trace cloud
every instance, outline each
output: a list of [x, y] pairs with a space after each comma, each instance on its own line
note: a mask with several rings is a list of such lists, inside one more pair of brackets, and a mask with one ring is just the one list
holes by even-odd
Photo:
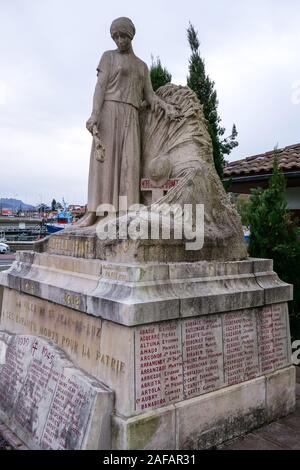
[[6, 158], [2, 166], [5, 173], [5, 178], [1, 177], [1, 193], [12, 197], [17, 195], [21, 198], [31, 194], [30, 199], [31, 203], [49, 202], [53, 197], [60, 201], [64, 197], [68, 202], [85, 203], [86, 198], [87, 178], [91, 139], [88, 132], [76, 127], [63, 129], [54, 129], [50, 132], [38, 133], [20, 128], [0, 128], [0, 147]]
[[115, 17], [125, 15], [133, 18], [137, 31], [134, 41], [134, 50], [145, 62], [150, 63], [152, 54], [161, 58], [162, 63], [172, 74], [174, 83], [185, 84], [188, 71], [189, 49], [186, 36], [186, 29], [190, 19], [198, 31], [207, 72], [215, 82], [219, 100], [219, 112], [228, 134], [234, 121], [238, 127], [240, 146], [232, 152], [230, 159], [239, 158], [271, 149], [277, 142], [283, 146], [299, 142], [299, 120], [300, 108], [297, 84], [300, 79], [299, 47], [300, 41], [299, 19], [300, 4], [296, 1], [275, 2], [271, 0], [254, 0], [250, 3], [233, 0], [190, 0], [186, 5], [178, 0], [153, 0], [148, 8], [136, 0], [116, 0], [111, 4], [94, 0], [42, 0], [16, 0], [1, 3], [0, 54], [0, 146], [1, 176], [0, 197], [16, 194], [26, 202], [50, 202], [53, 197], [59, 200], [64, 196], [68, 202], [86, 202], [88, 167], [91, 139], [85, 128], [85, 123], [91, 112], [93, 92], [96, 80], [96, 67], [103, 51], [114, 47], [109, 34], [110, 23]]
[[5, 105], [7, 100], [7, 87], [5, 82], [4, 81], [0, 81], [0, 106], [3, 105]]

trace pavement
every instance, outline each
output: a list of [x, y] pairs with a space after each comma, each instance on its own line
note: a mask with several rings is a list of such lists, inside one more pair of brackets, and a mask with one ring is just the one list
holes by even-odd
[[297, 367], [296, 402], [296, 408], [295, 412], [286, 417], [274, 422], [244, 436], [222, 445], [219, 449], [226, 450], [300, 450], [300, 367]]

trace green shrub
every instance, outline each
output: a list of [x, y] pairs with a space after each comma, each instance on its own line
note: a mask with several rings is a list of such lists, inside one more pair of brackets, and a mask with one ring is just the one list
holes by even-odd
[[294, 285], [294, 298], [289, 304], [289, 310], [292, 336], [294, 340], [300, 338], [300, 252], [299, 229], [292, 217], [291, 213], [287, 208], [285, 193], [286, 184], [284, 175], [278, 164], [275, 150], [275, 155], [273, 167], [273, 174], [269, 182], [268, 189], [262, 190], [261, 188], [253, 189], [247, 208], [247, 218], [249, 222], [251, 231], [250, 235], [249, 250], [250, 256], [261, 258], [271, 258], [274, 262], [274, 269], [282, 280], [286, 282]]

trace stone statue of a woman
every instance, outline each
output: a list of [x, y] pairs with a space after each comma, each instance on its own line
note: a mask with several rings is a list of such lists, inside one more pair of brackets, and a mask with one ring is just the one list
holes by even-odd
[[96, 128], [97, 134], [101, 139], [105, 152], [105, 159], [97, 158], [94, 138], [91, 153], [89, 175], [87, 215], [79, 222], [78, 227], [87, 227], [97, 222], [97, 207], [101, 204], [112, 204], [118, 212], [119, 196], [127, 196], [127, 202], [128, 206], [139, 203], [140, 159], [141, 147], [140, 142], [139, 109], [142, 102], [146, 101], [151, 107], [152, 111], [156, 112], [162, 109], [168, 118], [173, 119], [178, 118], [175, 108], [162, 101], [153, 91], [147, 65], [134, 54], [131, 43], [135, 33], [135, 26], [129, 18], [122, 17], [113, 21], [110, 30], [112, 38], [117, 46], [116, 50], [106, 51], [103, 55], [97, 68], [98, 78], [94, 94], [92, 115], [87, 122], [87, 129], [92, 133]]

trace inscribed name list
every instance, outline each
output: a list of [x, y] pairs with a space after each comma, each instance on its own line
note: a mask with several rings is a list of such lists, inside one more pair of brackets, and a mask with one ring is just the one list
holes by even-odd
[[181, 333], [179, 322], [164, 322], [159, 324], [138, 328], [136, 332], [135, 341], [136, 378], [135, 395], [136, 409], [141, 411], [164, 406], [172, 402], [183, 400], [183, 375], [182, 366]]
[[272, 306], [264, 307], [258, 317], [259, 353], [262, 373], [269, 372], [285, 366], [289, 364], [288, 331], [288, 313], [286, 304], [277, 304]]
[[102, 387], [97, 381], [91, 379], [79, 370], [73, 367], [71, 363], [58, 348], [54, 347], [47, 341], [41, 338], [32, 336], [12, 336], [0, 331], [0, 342], [2, 357], [5, 349], [5, 361], [0, 367], [0, 410], [11, 419], [11, 424], [18, 434], [30, 448], [39, 449], [81, 449], [84, 441], [98, 394], [104, 391]]
[[224, 327], [224, 352], [225, 378], [227, 385], [233, 385], [255, 378], [259, 373], [258, 343], [257, 332], [256, 312], [253, 310], [248, 311], [226, 314], [223, 319]]

